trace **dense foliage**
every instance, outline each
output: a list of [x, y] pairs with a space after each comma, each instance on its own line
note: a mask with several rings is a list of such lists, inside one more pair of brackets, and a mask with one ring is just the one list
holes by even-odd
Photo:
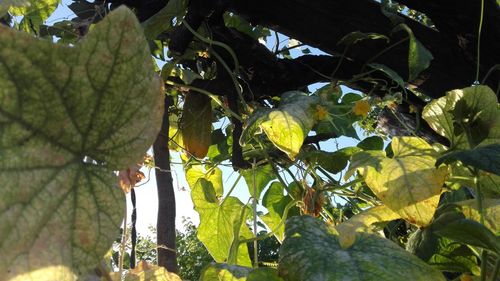
[[[339, 38], [323, 44], [308, 36], [317, 30], [304, 30], [276, 13], [276, 25], [265, 15], [271, 4], [261, 12], [236, 1], [224, 3], [172, 0], [155, 7], [157, 1], [70, 1], [75, 17], [47, 24], [46, 20], [57, 8], [59, 1], [8, 0], [0, 2], [0, 158], [0, 238], [0, 271], [4, 280], [72, 280], [88, 278], [107, 280], [180, 280], [179, 276], [164, 269], [162, 251], [178, 252], [179, 275], [187, 279], [212, 280], [498, 280], [500, 267], [499, 213], [500, 207], [500, 118], [497, 52], [480, 46], [484, 18], [484, 37], [495, 47], [500, 8], [494, 0], [479, 0], [478, 34], [443, 40], [442, 44], [459, 44], [462, 56], [453, 61], [435, 40], [437, 32], [451, 34], [463, 18], [439, 17], [434, 3], [420, 4], [407, 0], [407, 8], [391, 1], [361, 1], [374, 12], [365, 14], [379, 20], [371, 26], [349, 30]], [[180, 152], [194, 207], [201, 219], [198, 228], [188, 225], [185, 233], [178, 233], [177, 250], [141, 237], [133, 244], [139, 261], [127, 269], [127, 231], [112, 249], [124, 212], [124, 195], [141, 177], [137, 167], [154, 141], [155, 153], [168, 150]], [[223, 180], [224, 166], [230, 164], [239, 176], [230, 186]], [[245, 203], [233, 194], [241, 180], [248, 188], [250, 199]], [[468, 67], [467, 74], [443, 66]], [[163, 174], [171, 170], [145, 161]], [[350, 145], [339, 146], [339, 138], [350, 139]], [[161, 138], [169, 138], [162, 148], [156, 145]], [[158, 258], [152, 256], [151, 247], [158, 247]], [[343, 3], [345, 11], [357, 4]], [[159, 233], [166, 226], [159, 220]], [[473, 50], [469, 41], [478, 42]]]

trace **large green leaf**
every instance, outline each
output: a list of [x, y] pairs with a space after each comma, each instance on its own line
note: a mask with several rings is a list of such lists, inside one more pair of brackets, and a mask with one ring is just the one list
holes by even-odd
[[424, 229], [419, 229], [410, 236], [406, 248], [410, 253], [414, 254], [433, 267], [442, 271], [461, 272], [471, 272], [477, 275], [480, 273], [480, 270], [477, 259], [473, 252], [466, 246], [444, 237], [440, 237], [435, 235], [431, 226]]
[[111, 13], [91, 30], [88, 35], [75, 46], [58, 45], [46, 40], [38, 40], [29, 35], [0, 26], [0, 136], [0, 178], [1, 184], [0, 212], [0, 271], [5, 279], [24, 280], [71, 280], [71, 270], [76, 274], [84, 273], [97, 264], [114, 240], [120, 226], [125, 202], [122, 191], [116, 187], [117, 178], [113, 171], [123, 169], [140, 161], [158, 133], [163, 112], [163, 95], [160, 81], [154, 71], [148, 47], [141, 28], [132, 12], [124, 7]]
[[438, 166], [442, 163], [450, 163], [457, 160], [461, 161], [465, 165], [474, 167], [489, 172], [500, 175], [500, 144], [489, 144], [491, 145], [479, 146], [469, 150], [459, 150], [446, 154], [438, 159], [436, 162], [436, 166]]
[[499, 255], [500, 251], [500, 239], [481, 223], [465, 218], [459, 218], [452, 220], [441, 220], [443, 223], [436, 223], [433, 228], [435, 234], [446, 237], [461, 243], [484, 248], [495, 252]]
[[288, 281], [324, 280], [328, 281], [345, 280], [361, 280], [365, 281], [374, 280], [380, 281], [389, 280], [436, 280], [446, 280], [439, 271], [433, 269], [416, 257], [402, 249], [397, 245], [390, 241], [373, 234], [362, 233], [352, 246], [346, 249], [342, 249], [334, 230], [318, 220], [309, 216], [297, 216], [289, 219], [286, 225], [286, 237], [280, 249], [279, 274]]
[[[213, 173], [217, 176], [208, 175], [199, 177], [191, 186], [191, 196], [195, 210], [200, 214], [200, 223], [197, 236], [205, 246], [216, 262], [224, 262], [228, 260], [231, 248], [236, 238], [249, 238], [253, 236], [251, 232], [245, 223], [245, 219], [249, 219], [250, 211], [242, 209], [247, 208], [238, 198], [230, 196], [221, 201], [217, 195], [223, 190], [218, 190], [213, 186], [218, 184], [220, 179], [217, 173]], [[238, 248], [238, 253], [235, 257], [237, 264], [241, 265], [250, 266], [251, 262], [248, 255], [248, 250], [246, 244], [241, 244]], [[242, 219], [241, 215], [242, 211], [247, 211]], [[193, 182], [192, 176], [188, 181]]]
[[241, 137], [240, 142], [243, 146], [251, 135], [264, 132], [272, 143], [279, 149], [284, 152], [293, 160], [299, 152], [305, 138], [314, 125], [314, 107], [318, 102], [317, 97], [309, 96], [301, 92], [294, 91], [284, 93], [281, 98], [281, 103], [277, 109], [265, 109], [257, 111], [248, 119]]
[[258, 201], [261, 193], [271, 180], [275, 179], [276, 177], [272, 168], [268, 163], [267, 165], [255, 167], [255, 169], [251, 169], [243, 170], [241, 172], [246, 182], [248, 187], [249, 193], [253, 198], [254, 194], [254, 187], [255, 185], [256, 192], [255, 196]]
[[[489, 87], [480, 85], [466, 88], [453, 90], [447, 93], [445, 97], [434, 100], [425, 106], [422, 112], [422, 116], [434, 131], [449, 139], [451, 143], [451, 148], [467, 149], [475, 146], [482, 142], [482, 144], [498, 143], [500, 136], [500, 118], [497, 99], [495, 94]], [[472, 144], [469, 144], [466, 135], [464, 131], [464, 127], [470, 130]]]
[[437, 207], [441, 190], [446, 174], [445, 169], [435, 169], [436, 152], [422, 139], [414, 137], [395, 137], [392, 142], [393, 158], [387, 158], [382, 151], [365, 151], [353, 155], [350, 170], [356, 168], [364, 178], [368, 186], [384, 204], [409, 222], [421, 226], [425, 226], [429, 224]]
[[218, 263], [219, 264], [211, 264], [206, 267], [201, 274], [200, 281], [268, 281], [282, 281], [283, 279], [278, 276], [276, 269], [270, 268], [253, 268], [235, 265], [222, 264]]

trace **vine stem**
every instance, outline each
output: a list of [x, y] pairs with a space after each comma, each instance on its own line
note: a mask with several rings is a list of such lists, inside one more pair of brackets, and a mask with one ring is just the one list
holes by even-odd
[[209, 39], [204, 37], [196, 31], [184, 20], [182, 22], [191, 33], [200, 40], [205, 43], [212, 45], [218, 46], [224, 49], [229, 53], [233, 60], [234, 66], [234, 74], [220, 56], [212, 49], [212, 52], [217, 59], [223, 66], [230, 76], [234, 84], [236, 91], [244, 106], [246, 111], [248, 111], [248, 106], [245, 101], [242, 91], [238, 82], [235, 76], [239, 76], [239, 70], [240, 68], [238, 59], [234, 51], [225, 43]]
[[242, 122], [244, 122], [242, 118], [236, 113], [224, 105], [218, 98], [218, 96], [203, 89], [189, 85], [182, 84], [176, 83], [172, 81], [166, 81], [165, 83], [172, 86], [187, 88], [187, 89], [191, 90], [204, 94], [208, 96], [215, 102], [225, 110], [228, 114]]
[[286, 205], [283, 212], [283, 215], [277, 227], [270, 232], [267, 233], [263, 235], [247, 239], [239, 240], [239, 244], [252, 242], [255, 241], [259, 241], [270, 237], [273, 235], [275, 235], [287, 218], [290, 207], [291, 208], [301, 201], [297, 200], [293, 200]]
[[493, 272], [491, 281], [496, 281], [500, 270], [500, 257], [497, 257], [496, 264], [495, 262], [495, 267]]
[[[257, 237], [257, 196], [256, 179], [256, 175], [255, 168], [256, 164], [256, 160], [254, 157], [252, 165], [253, 187], [253, 202], [252, 206], [253, 212], [253, 227], [254, 237]], [[254, 249], [254, 267], [258, 268], [258, 242], [256, 239], [253, 243]]]
[[119, 275], [121, 279], [123, 268], [123, 264], [124, 260], [125, 250], [127, 235], [127, 204], [125, 204], [125, 214], [123, 224], [124, 224], [122, 238], [120, 249], [119, 268]]
[[478, 83], [479, 81], [480, 61], [480, 55], [481, 37], [482, 29], [484, 13], [484, 0], [481, 0], [480, 17], [480, 19], [478, 29], [477, 49], [477, 56], [476, 61], [477, 59], [476, 66], [476, 70], [475, 83]]
[[239, 173], [237, 178], [230, 189], [228, 193], [223, 199], [221, 203], [222, 206], [226, 200], [226, 198], [228, 198], [235, 188], [240, 179], [241, 179], [242, 175], [240, 174]]

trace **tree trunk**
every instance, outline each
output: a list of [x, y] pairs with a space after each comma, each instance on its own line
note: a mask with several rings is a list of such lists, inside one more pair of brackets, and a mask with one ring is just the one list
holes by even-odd
[[157, 235], [157, 239], [158, 265], [164, 267], [170, 272], [177, 272], [176, 246], [175, 241], [175, 220], [176, 214], [175, 197], [172, 177], [170, 170], [170, 163], [168, 145], [168, 133], [169, 129], [168, 110], [170, 97], [166, 96], [165, 101], [165, 112], [163, 118], [161, 130], [157, 137], [153, 146], [155, 164], [157, 168], [155, 171], [157, 184], [158, 200]]

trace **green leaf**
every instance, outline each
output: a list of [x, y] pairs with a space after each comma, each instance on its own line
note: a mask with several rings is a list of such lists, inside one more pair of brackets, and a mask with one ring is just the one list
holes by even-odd
[[261, 267], [262, 268], [257, 268], [251, 271], [248, 276], [247, 281], [285, 281], [280, 277], [278, 276], [278, 272], [277, 270], [273, 268], [269, 268]]
[[283, 279], [278, 276], [276, 269], [270, 268], [253, 268], [235, 265], [231, 265], [218, 263], [216, 264], [211, 264], [204, 269], [200, 277], [200, 281], [283, 281]]
[[[425, 106], [422, 112], [422, 116], [434, 131], [450, 140], [451, 144], [451, 148], [467, 149], [473, 147], [482, 142], [483, 145], [494, 143], [498, 143], [500, 136], [500, 113], [497, 104], [498, 104], [496, 96], [489, 87], [481, 85], [467, 88], [448, 91], [445, 97], [434, 100]], [[464, 130], [464, 126], [470, 129], [472, 144], [468, 144], [467, 138]]]
[[245, 180], [248, 187], [249, 193], [253, 198], [254, 194], [254, 190], [253, 189], [255, 184], [256, 192], [255, 196], [258, 201], [261, 193], [271, 180], [275, 179], [276, 177], [272, 168], [271, 165], [268, 164], [263, 166], [259, 166], [254, 169], [250, 169], [242, 170], [241, 173]]
[[442, 271], [461, 272], [471, 272], [476, 275], [479, 275], [480, 271], [477, 259], [473, 252], [466, 246], [462, 245], [447, 238], [436, 236], [433, 232], [432, 226], [424, 229], [419, 229], [410, 236], [406, 248], [410, 253], [414, 254], [435, 268]]
[[18, 10], [27, 9], [32, 5], [33, 0], [2, 0], [0, 3], [0, 17], [4, 16], [9, 10], [10, 9], [14, 11]]
[[310, 163], [313, 163], [323, 168], [327, 171], [334, 174], [341, 172], [347, 165], [350, 158], [355, 153], [360, 151], [360, 149], [356, 147], [347, 147], [338, 150], [334, 152], [327, 152], [320, 150], [316, 150], [308, 151], [302, 154], [302, 158], [306, 160]]
[[277, 109], [259, 111], [247, 120], [242, 136], [240, 140], [240, 144], [244, 145], [249, 136], [263, 131], [269, 139], [276, 147], [284, 152], [293, 160], [299, 152], [305, 138], [314, 125], [314, 107], [318, 102], [317, 97], [309, 96], [301, 92], [294, 91], [283, 93], [281, 103]]
[[496, 236], [481, 223], [468, 219], [463, 218], [450, 221], [445, 221], [441, 224], [436, 224], [434, 227], [434, 234], [441, 236], [446, 237], [461, 243], [488, 249], [497, 253], [500, 253], [500, 239]]
[[186, 180], [192, 190], [198, 182], [202, 179], [206, 180], [208, 182], [212, 185], [212, 189], [214, 190], [214, 193], [217, 198], [221, 198], [223, 195], [223, 189], [222, 170], [216, 167], [205, 171], [201, 165], [195, 165], [187, 169], [185, 174]]
[[17, 8], [14, 7], [9, 10], [13, 15], [20, 16], [24, 16], [20, 23], [21, 30], [31, 33], [32, 32], [39, 33], [40, 27], [44, 22], [55, 10], [59, 4], [60, 0], [44, 0], [42, 1], [30, 1], [30, 5], [24, 6]]
[[[243, 217], [244, 221], [240, 216], [243, 208], [247, 208], [238, 198], [229, 196], [225, 198], [223, 202], [220, 202], [219, 198], [212, 196], [216, 194], [222, 194], [223, 191], [214, 187], [214, 183], [218, 184], [221, 179], [216, 173], [215, 180], [210, 177], [200, 177], [191, 187], [191, 196], [195, 210], [200, 214], [200, 222], [197, 235], [199, 239], [205, 246], [216, 262], [224, 262], [228, 259], [232, 245], [236, 237], [249, 238], [253, 236], [251, 232], [244, 222], [245, 219], [249, 218], [250, 211], [247, 212], [247, 216]], [[240, 244], [236, 258], [237, 265], [252, 265], [248, 255], [248, 250], [246, 244]]]
[[357, 144], [357, 148], [358, 147], [364, 150], [383, 150], [384, 146], [384, 143], [382, 138], [377, 136], [372, 136], [366, 138]]
[[75, 46], [60, 45], [0, 26], [0, 108], [0, 178], [2, 182], [0, 204], [0, 271], [5, 279], [24, 280], [73, 280], [71, 271], [78, 275], [85, 273], [97, 264], [108, 250], [120, 227], [125, 202], [122, 191], [116, 188], [117, 178], [113, 171], [122, 169], [139, 162], [156, 137], [161, 124], [164, 100], [160, 81], [155, 73], [147, 44], [134, 14], [126, 8], [119, 8], [111, 13], [91, 30], [86, 37]]
[[394, 154], [393, 158], [387, 158], [382, 151], [363, 151], [352, 156], [350, 170], [355, 169], [363, 176], [367, 185], [382, 202], [408, 222], [421, 226], [427, 226], [432, 219], [438, 204], [441, 191], [446, 175], [446, 169], [442, 168], [437, 169], [434, 167], [436, 154], [432, 147], [422, 139], [414, 137], [394, 137], [391, 145]]
[[186, 13], [187, 7], [187, 0], [170, 0], [161, 10], [151, 17], [142, 23], [142, 27], [144, 28], [144, 32], [147, 38], [152, 40], [154, 39], [163, 32], [170, 31], [174, 26], [174, 19], [178, 25]]
[[[431, 265], [435, 268], [443, 271], [462, 272], [471, 272], [479, 276], [480, 270], [475, 253], [467, 246], [456, 242], [445, 237], [441, 237], [435, 234], [435, 230], [452, 221], [464, 218], [463, 214], [459, 213], [454, 205], [449, 205], [448, 210], [443, 213], [430, 225], [423, 229], [419, 229], [410, 235], [407, 245], [406, 246], [407, 251], [417, 256]], [[444, 209], [441, 206], [440, 210]]]
[[206, 267], [201, 274], [199, 281], [243, 281], [247, 280], [248, 275], [253, 268], [243, 266], [223, 264], [224, 263], [217, 263], [215, 264], [211, 264]]
[[323, 223], [309, 216], [298, 216], [288, 219], [286, 226], [286, 237], [280, 249], [279, 274], [288, 281], [325, 280], [361, 280], [365, 281], [374, 280], [380, 281], [389, 280], [407, 280], [411, 275], [411, 280], [419, 281], [436, 280], [446, 280], [440, 272], [431, 268], [421, 260], [402, 249], [397, 245], [390, 241], [374, 234], [362, 233], [354, 244], [346, 249], [342, 249], [335, 231]]
[[462, 150], [454, 151], [443, 156], [436, 160], [436, 167], [443, 163], [450, 163], [457, 160], [461, 161], [464, 165], [470, 166], [489, 172], [500, 175], [500, 144], [489, 144], [491, 145], [480, 146], [470, 150]]
[[[280, 224], [284, 218], [284, 214], [286, 206], [294, 200], [288, 195], [284, 196], [284, 187], [281, 183], [277, 182], [273, 182], [267, 191], [264, 195], [262, 202], [263, 206], [268, 209], [268, 213], [260, 217], [272, 231], [275, 231], [275, 235], [279, 242], [283, 241], [284, 237], [284, 231], [285, 229], [284, 224]], [[290, 213], [297, 215], [298, 211], [295, 207], [291, 212], [290, 211], [288, 216], [290, 216]]]
[[409, 76], [408, 81], [414, 81], [422, 71], [429, 67], [430, 62], [433, 58], [432, 54], [425, 47], [414, 35], [411, 29], [405, 24], [400, 24], [394, 28], [393, 32], [403, 30], [407, 32], [409, 37], [409, 51], [408, 58], [409, 72]]
[[495, 143], [499, 143], [500, 133], [499, 135], [500, 117], [500, 108], [495, 94], [489, 87], [480, 85], [467, 88], [460, 90], [453, 90], [463, 92], [463, 95], [461, 99], [457, 101], [453, 110], [455, 133], [463, 132], [465, 134], [464, 130], [469, 130], [470, 134], [471, 142], [467, 148], [473, 148], [488, 138], [491, 139], [483, 144]]

